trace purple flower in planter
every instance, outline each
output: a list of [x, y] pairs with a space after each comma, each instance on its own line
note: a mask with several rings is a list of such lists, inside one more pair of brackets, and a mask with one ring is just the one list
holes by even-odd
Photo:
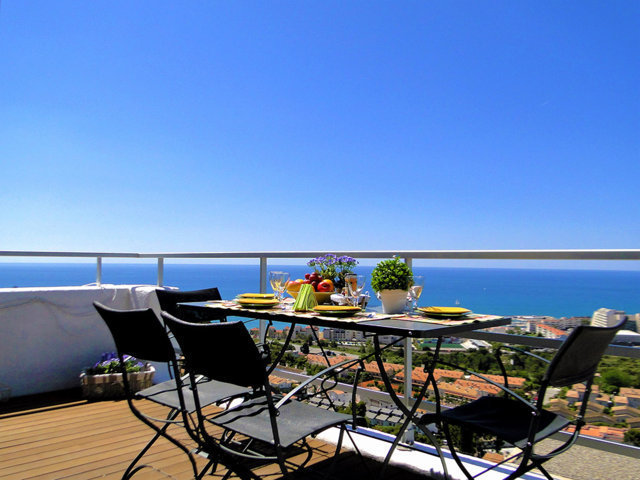
[[[84, 373], [91, 375], [117, 373], [121, 373], [120, 361], [115, 352], [102, 353], [101, 361], [86, 369]], [[136, 358], [126, 354], [123, 358], [125, 370], [130, 373], [144, 370], [145, 364], [137, 360]]]

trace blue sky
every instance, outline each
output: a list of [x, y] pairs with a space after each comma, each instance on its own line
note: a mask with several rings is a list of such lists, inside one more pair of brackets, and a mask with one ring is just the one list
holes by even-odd
[[457, 1], [241, 1], [227, 2], [29, 1], [3, 0], [0, 9], [0, 250], [177, 251], [637, 248], [640, 237], [640, 3], [632, 1], [593, 2]]

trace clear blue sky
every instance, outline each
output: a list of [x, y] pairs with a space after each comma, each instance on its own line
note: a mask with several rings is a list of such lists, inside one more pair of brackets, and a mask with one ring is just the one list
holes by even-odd
[[639, 248], [640, 232], [640, 2], [634, 1], [250, 1], [1, 1], [0, 14], [0, 250], [165, 251], [602, 248]]

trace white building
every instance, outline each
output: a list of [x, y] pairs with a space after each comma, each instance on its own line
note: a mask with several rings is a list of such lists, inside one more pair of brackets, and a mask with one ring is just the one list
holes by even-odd
[[329, 341], [343, 342], [350, 341], [361, 342], [365, 341], [364, 332], [358, 331], [348, 330], [336, 328], [325, 328], [323, 331], [323, 339]]
[[543, 322], [554, 327], [565, 330], [568, 329], [572, 329], [583, 324], [590, 319], [587, 317], [562, 317], [557, 319], [555, 318], [549, 321]]
[[461, 343], [462, 347], [466, 349], [467, 350], [475, 350], [481, 348], [487, 348], [487, 349], [491, 347], [490, 343], [482, 340], [470, 339], [466, 339]]
[[604, 308], [600, 308], [594, 312], [591, 321], [592, 326], [604, 327], [608, 327], [613, 326], [617, 324], [626, 317], [625, 311], [622, 311]]
[[572, 329], [590, 321], [589, 317], [564, 317], [558, 318], [547, 316], [519, 316], [513, 318], [510, 327], [515, 327], [530, 333], [536, 333], [537, 324], [538, 325], [542, 324], [564, 330]]
[[546, 338], [554, 338], [552, 339], [566, 338], [568, 335], [566, 331], [557, 328], [546, 324], [538, 324], [536, 327], [536, 334], [539, 334]]
[[629, 330], [619, 330], [616, 334], [612, 343], [616, 344], [629, 345], [640, 345], [640, 334]]

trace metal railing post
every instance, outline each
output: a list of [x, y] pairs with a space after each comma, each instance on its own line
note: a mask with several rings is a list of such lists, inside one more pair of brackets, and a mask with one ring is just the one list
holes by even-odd
[[102, 280], [102, 257], [97, 257], [97, 263], [96, 282], [97, 286], [101, 286]]
[[157, 286], [161, 287], [163, 286], [164, 266], [164, 258], [162, 257], [158, 257], [157, 260]]
[[[404, 339], [404, 349], [405, 353], [404, 364], [404, 371], [405, 375], [404, 388], [405, 391], [404, 396], [405, 404], [409, 409], [411, 408], [412, 388], [412, 373], [413, 369], [412, 346], [412, 339], [408, 337]], [[403, 437], [403, 442], [409, 444], [413, 444], [414, 440], [414, 428], [411, 424], [406, 430]], [[412, 268], [412, 258], [408, 257], [403, 259], [410, 269]]]
[[[260, 293], [266, 293], [267, 277], [267, 257], [260, 256], [260, 261], [260, 279], [259, 279]], [[259, 338], [264, 339], [267, 337], [265, 335], [266, 331], [266, 324], [267, 324], [265, 320], [259, 320]]]

